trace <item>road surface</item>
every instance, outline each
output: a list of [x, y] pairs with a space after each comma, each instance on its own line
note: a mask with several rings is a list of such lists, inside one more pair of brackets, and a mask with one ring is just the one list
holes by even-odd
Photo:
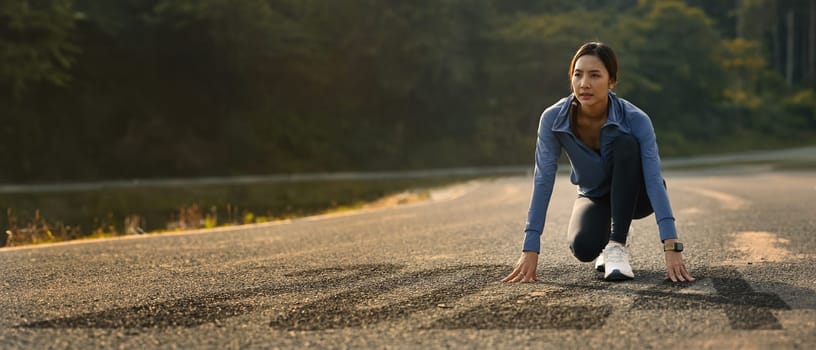
[[500, 284], [519, 255], [531, 186], [529, 176], [476, 181], [435, 191], [431, 201], [395, 207], [204, 232], [144, 236], [37, 247], [0, 249], [0, 349], [62, 348], [548, 348], [816, 348], [816, 280], [813, 266], [816, 248], [816, 171], [770, 172], [754, 168], [665, 173], [679, 231], [686, 246], [686, 261], [699, 281], [688, 285], [663, 282], [664, 264], [653, 215], [635, 222], [630, 244], [636, 280], [622, 283], [605, 283], [589, 264], [571, 258], [564, 235], [576, 189], [559, 173], [544, 235], [537, 284]]

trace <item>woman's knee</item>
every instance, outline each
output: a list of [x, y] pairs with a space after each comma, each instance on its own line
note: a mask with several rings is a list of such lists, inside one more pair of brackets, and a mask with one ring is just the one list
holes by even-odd
[[573, 254], [579, 261], [584, 262], [590, 262], [597, 258], [600, 254], [603, 248], [603, 246], [596, 243], [597, 242], [579, 241], [574, 241], [570, 243], [570, 248]]

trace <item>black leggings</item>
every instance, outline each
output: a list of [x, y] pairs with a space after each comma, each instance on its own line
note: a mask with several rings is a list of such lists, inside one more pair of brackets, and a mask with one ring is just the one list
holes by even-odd
[[572, 252], [577, 259], [584, 262], [589, 262], [598, 257], [609, 240], [613, 240], [625, 244], [632, 219], [641, 219], [654, 212], [646, 192], [643, 177], [640, 154], [639, 143], [633, 136], [624, 134], [617, 137], [612, 145], [612, 176], [610, 193], [600, 198], [578, 197], [574, 204], [568, 230], [568, 235]]

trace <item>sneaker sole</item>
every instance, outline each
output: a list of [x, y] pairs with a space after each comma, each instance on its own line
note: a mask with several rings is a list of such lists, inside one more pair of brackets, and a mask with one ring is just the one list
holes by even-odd
[[620, 281], [631, 280], [634, 278], [623, 274], [618, 270], [612, 270], [604, 279], [607, 281]]

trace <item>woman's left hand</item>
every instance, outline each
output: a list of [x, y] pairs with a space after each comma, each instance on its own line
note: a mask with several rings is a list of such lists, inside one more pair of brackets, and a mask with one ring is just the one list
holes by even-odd
[[674, 282], [694, 282], [696, 279], [690, 275], [683, 261], [683, 257], [682, 252], [670, 251], [665, 251], [665, 258], [667, 270], [667, 274], [666, 279], [670, 279]]

